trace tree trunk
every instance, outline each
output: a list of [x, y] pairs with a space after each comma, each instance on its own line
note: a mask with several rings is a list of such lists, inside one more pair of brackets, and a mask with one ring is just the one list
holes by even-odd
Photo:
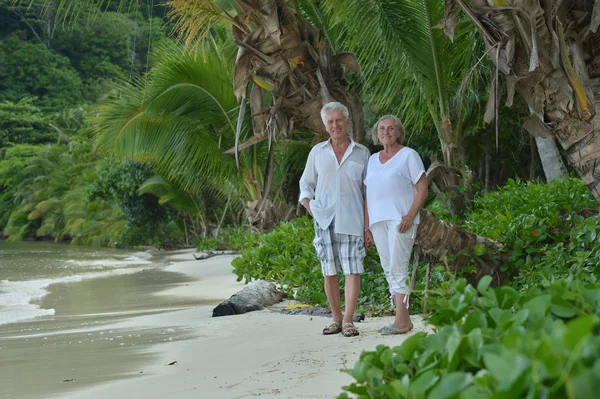
[[538, 151], [539, 158], [541, 162], [547, 182], [549, 183], [554, 180], [566, 178], [568, 174], [555, 141], [553, 137], [544, 138], [542, 137], [535, 137], [535, 140]]
[[470, 283], [475, 284], [483, 275], [489, 275], [493, 277], [493, 283], [498, 286], [504, 282], [508, 275], [500, 270], [500, 266], [505, 262], [506, 255], [502, 244], [489, 238], [481, 237], [458, 226], [440, 220], [427, 210], [421, 210], [420, 215], [420, 222], [415, 242], [424, 254], [438, 258], [448, 257], [448, 264], [452, 271], [461, 271], [462, 267], [467, 265], [468, 260], [476, 259], [476, 268], [466, 276]]
[[536, 141], [534, 137], [530, 135], [530, 163], [529, 176], [528, 180], [532, 181], [536, 178], [537, 174], [538, 160], [539, 156]]
[[596, 111], [598, 103], [600, 71], [600, 33], [597, 19], [591, 17], [599, 12], [600, 3], [591, 1], [541, 1], [513, 2], [510, 8], [492, 7], [485, 1], [470, 1], [469, 6], [463, 0], [449, 0], [457, 8], [447, 7], [447, 21], [452, 21], [458, 8], [465, 12], [484, 37], [492, 61], [500, 72], [506, 76], [507, 90], [507, 105], [511, 106], [515, 90], [525, 99], [532, 113], [525, 123], [524, 128], [536, 137], [556, 137], [567, 154], [567, 160], [600, 203], [600, 134], [598, 130]]

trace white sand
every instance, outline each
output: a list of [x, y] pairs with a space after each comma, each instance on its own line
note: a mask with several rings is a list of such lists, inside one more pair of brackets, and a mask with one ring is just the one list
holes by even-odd
[[[271, 309], [239, 315], [215, 318], [211, 317], [213, 306], [204, 306], [180, 311], [133, 318], [121, 323], [117, 327], [141, 327], [156, 328], [174, 326], [185, 326], [196, 330], [198, 337], [190, 340], [164, 343], [151, 347], [156, 361], [141, 368], [143, 373], [133, 378], [116, 380], [102, 385], [90, 387], [62, 397], [73, 398], [206, 398], [217, 399], [252, 398], [258, 396], [262, 398], [333, 398], [343, 391], [341, 387], [352, 382], [352, 378], [339, 369], [353, 367], [362, 350], [374, 350], [379, 343], [391, 346], [400, 344], [407, 336], [382, 336], [376, 331], [391, 322], [392, 318], [367, 318], [365, 322], [356, 324], [362, 335], [348, 339], [340, 335], [324, 336], [320, 331], [331, 322], [329, 318], [279, 314], [281, 305]], [[170, 290], [167, 294], [224, 300], [241, 289], [243, 284], [235, 281], [230, 264], [234, 256], [218, 256], [206, 260], [178, 262], [171, 270], [195, 276], [199, 280]], [[429, 331], [419, 316], [414, 316], [415, 331]], [[191, 251], [178, 251], [172, 258], [179, 260], [192, 258]], [[177, 361], [176, 365], [168, 366], [171, 361]], [[139, 368], [131, 373], [139, 373]]]

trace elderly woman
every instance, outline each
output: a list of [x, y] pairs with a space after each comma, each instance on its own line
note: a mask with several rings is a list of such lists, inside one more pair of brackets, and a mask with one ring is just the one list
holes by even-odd
[[370, 246], [374, 243], [378, 251], [388, 284], [392, 303], [397, 310], [393, 325], [384, 327], [380, 332], [385, 335], [409, 333], [413, 327], [408, 309], [410, 292], [408, 267], [419, 221], [419, 212], [428, 194], [428, 185], [422, 160], [415, 150], [402, 145], [404, 138], [404, 128], [399, 118], [393, 115], [386, 115], [379, 119], [372, 130], [373, 142], [383, 144], [383, 150], [370, 156], [365, 181], [366, 188], [365, 243]]

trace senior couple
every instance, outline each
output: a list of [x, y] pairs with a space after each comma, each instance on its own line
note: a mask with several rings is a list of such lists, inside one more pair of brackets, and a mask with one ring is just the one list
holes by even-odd
[[[324, 275], [326, 295], [332, 312], [333, 323], [323, 330], [323, 334], [342, 334], [348, 337], [359, 335], [359, 331], [352, 322], [360, 289], [360, 274], [364, 272], [363, 261], [367, 249], [374, 244], [377, 248], [389, 287], [391, 300], [396, 309], [395, 322], [379, 331], [385, 335], [408, 333], [413, 328], [408, 309], [410, 289], [408, 274], [408, 266], [419, 220], [419, 212], [427, 196], [428, 186], [423, 163], [416, 151], [403, 145], [404, 129], [400, 120], [394, 115], [382, 116], [373, 127], [372, 137], [374, 142], [383, 145], [383, 150], [371, 155], [366, 147], [353, 141], [349, 136], [348, 119], [348, 110], [342, 103], [332, 102], [324, 105], [321, 111], [321, 117], [330, 136], [329, 140], [315, 145], [308, 156], [306, 167], [300, 181], [300, 201], [315, 221], [315, 238], [313, 242]], [[338, 274], [341, 270], [345, 276], [345, 313], [341, 312]]]

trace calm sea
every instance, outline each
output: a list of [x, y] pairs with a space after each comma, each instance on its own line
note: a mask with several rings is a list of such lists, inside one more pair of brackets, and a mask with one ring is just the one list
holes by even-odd
[[63, 244], [32, 242], [21, 242], [17, 243], [0, 241], [0, 325], [53, 316], [56, 309], [41, 307], [41, 299], [47, 294], [49, 285], [60, 283], [71, 283], [113, 276], [132, 274], [161, 266], [155, 261], [150, 261], [151, 254], [149, 252], [87, 247]]

